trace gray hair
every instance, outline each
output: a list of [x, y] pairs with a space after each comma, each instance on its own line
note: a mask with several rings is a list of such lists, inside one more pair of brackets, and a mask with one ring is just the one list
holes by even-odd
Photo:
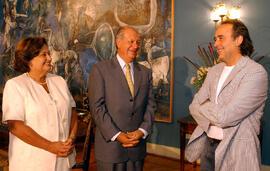
[[138, 33], [137, 30], [134, 29], [134, 28], [127, 26], [123, 26], [125, 27], [120, 27], [116, 35], [116, 39], [121, 40], [123, 39], [125, 31], [129, 29], [131, 29]]

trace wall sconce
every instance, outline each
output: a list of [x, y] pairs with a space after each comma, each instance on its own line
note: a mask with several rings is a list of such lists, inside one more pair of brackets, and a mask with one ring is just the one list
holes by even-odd
[[218, 24], [219, 21], [223, 22], [224, 21], [224, 17], [231, 19], [239, 19], [240, 17], [240, 7], [236, 6], [238, 7], [233, 7], [228, 10], [225, 3], [223, 2], [219, 3], [218, 3], [216, 7], [212, 8], [211, 13], [211, 17], [210, 15], [211, 20], [215, 22], [215, 27], [217, 30]]
[[239, 19], [240, 17], [240, 7], [236, 6], [238, 7], [232, 7], [229, 11], [229, 18], [232, 19]]
[[211, 20], [215, 22], [215, 27], [217, 28], [218, 27], [218, 23], [221, 19], [219, 16], [217, 6], [215, 9], [214, 7], [211, 11]]
[[227, 9], [225, 3], [219, 3], [217, 6], [217, 12], [221, 19], [221, 22], [223, 22], [223, 18], [227, 15]]

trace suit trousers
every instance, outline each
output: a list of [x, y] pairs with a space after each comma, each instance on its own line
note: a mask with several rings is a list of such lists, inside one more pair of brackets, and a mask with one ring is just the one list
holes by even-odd
[[203, 151], [200, 158], [201, 162], [200, 171], [214, 171], [215, 169], [215, 151], [220, 141], [219, 140], [215, 140], [208, 137], [207, 138], [207, 139], [204, 150]]
[[133, 161], [129, 160], [125, 162], [119, 163], [109, 163], [98, 160], [96, 161], [97, 163], [98, 171], [141, 171], [143, 170], [144, 160]]

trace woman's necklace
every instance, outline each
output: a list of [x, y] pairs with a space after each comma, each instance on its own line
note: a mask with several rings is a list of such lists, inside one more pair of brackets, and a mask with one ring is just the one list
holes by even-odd
[[36, 81], [33, 77], [32, 78], [28, 72], [26, 73], [28, 77], [29, 77], [34, 81], [41, 85], [46, 85], [47, 84], [47, 80], [45, 78], [45, 82], [42, 82]]

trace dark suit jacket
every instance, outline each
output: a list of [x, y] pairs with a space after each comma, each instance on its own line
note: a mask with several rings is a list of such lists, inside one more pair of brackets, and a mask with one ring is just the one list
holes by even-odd
[[132, 98], [125, 76], [116, 57], [109, 60], [102, 61], [92, 66], [91, 69], [88, 84], [88, 89], [90, 110], [96, 125], [95, 144], [95, 156], [97, 160], [113, 163], [117, 163], [126, 161], [130, 159], [132, 161], [140, 160], [144, 158], [146, 154], [146, 144], [145, 140], [141, 140], [139, 144], [134, 147], [128, 148], [124, 148], [120, 142], [116, 141], [112, 142], [111, 138], [119, 132], [129, 132], [137, 130], [138, 128], [142, 128], [151, 134], [151, 130], [153, 117], [156, 107], [154, 100], [152, 89], [152, 71], [137, 63], [134, 63], [134, 98]]

